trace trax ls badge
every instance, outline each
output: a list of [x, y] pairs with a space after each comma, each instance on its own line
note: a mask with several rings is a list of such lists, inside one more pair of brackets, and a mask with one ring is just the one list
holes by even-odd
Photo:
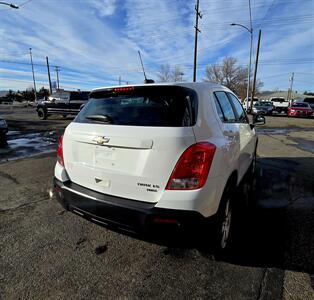
[[97, 142], [97, 144], [102, 145], [109, 142], [110, 140], [110, 138], [102, 136], [100, 136], [98, 137], [93, 139], [93, 141]]

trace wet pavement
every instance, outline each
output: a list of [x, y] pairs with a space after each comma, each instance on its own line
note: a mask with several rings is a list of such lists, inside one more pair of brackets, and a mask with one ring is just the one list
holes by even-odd
[[39, 120], [36, 111], [34, 107], [23, 107], [13, 108], [0, 106], [0, 115], [7, 121], [9, 129], [7, 136], [7, 144], [0, 146], [0, 164], [6, 162], [23, 158], [31, 157], [46, 153], [54, 152], [57, 147], [57, 143], [65, 128], [73, 119], [73, 117], [64, 118], [60, 116], [56, 115], [49, 117], [48, 120]]
[[[314, 155], [311, 147], [314, 137], [312, 120], [267, 118], [268, 124], [257, 129], [260, 134], [256, 175], [252, 190], [244, 183], [236, 197], [249, 205], [238, 210], [234, 216], [231, 248], [222, 256], [215, 256], [208, 245], [211, 236], [205, 234], [198, 244], [180, 242], [177, 236], [168, 244], [162, 241], [154, 243], [134, 238], [105, 229], [64, 210], [59, 204], [48, 196], [51, 184], [56, 159], [54, 153], [0, 164], [0, 298], [9, 299], [77, 299], [156, 298], [179, 299], [197, 298], [216, 299], [291, 299], [314, 300]], [[17, 120], [11, 123], [16, 130], [9, 134], [9, 146], [13, 149], [28, 147], [35, 149], [37, 144], [28, 140], [38, 141], [40, 152], [47, 147], [56, 147], [57, 135], [62, 132], [62, 121], [52, 120], [48, 123], [32, 123], [31, 130], [39, 127], [46, 130], [27, 132], [19, 125], [29, 121]]]
[[[258, 134], [269, 135], [285, 135], [294, 132], [313, 132], [314, 128], [314, 124], [313, 124], [313, 128], [306, 127], [302, 128], [303, 127], [285, 128], [278, 128], [260, 127], [256, 127], [256, 130]], [[314, 123], [314, 121], [312, 122]]]
[[52, 152], [56, 151], [58, 139], [61, 133], [57, 131], [49, 131], [30, 133], [23, 133], [19, 131], [9, 131], [7, 135], [7, 143], [0, 147], [0, 163], [23, 158], [30, 157], [41, 154], [46, 153]]
[[258, 135], [264, 135], [275, 138], [280, 138], [287, 139], [289, 145], [308, 152], [314, 153], [314, 119], [313, 122], [313, 127], [306, 127], [280, 128], [276, 128], [262, 127], [256, 128]]

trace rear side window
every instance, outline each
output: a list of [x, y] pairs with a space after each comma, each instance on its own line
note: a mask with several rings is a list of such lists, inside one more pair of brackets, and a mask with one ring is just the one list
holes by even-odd
[[87, 101], [88, 99], [89, 92], [71, 92], [70, 95], [70, 100], [78, 100]]
[[248, 119], [246, 114], [242, 106], [239, 101], [233, 94], [229, 93], [228, 94], [228, 95], [234, 107], [235, 111], [236, 112], [238, 121], [244, 123], [248, 123]]
[[220, 120], [224, 122], [224, 116], [222, 110], [218, 101], [216, 97], [214, 98], [216, 99], [214, 99], [217, 112], [219, 116], [219, 118], [222, 119]]
[[175, 86], [143, 86], [139, 87], [134, 87], [116, 88], [92, 92], [90, 95], [90, 99], [74, 121], [80, 123], [100, 123], [114, 125], [147, 126], [174, 127], [181, 127], [192, 126], [196, 124], [198, 102], [196, 93], [192, 90], [187, 88]]
[[225, 92], [215, 92], [214, 94], [219, 105], [223, 114], [224, 120], [224, 122], [234, 122], [236, 121], [236, 117], [233, 110], [232, 106]]

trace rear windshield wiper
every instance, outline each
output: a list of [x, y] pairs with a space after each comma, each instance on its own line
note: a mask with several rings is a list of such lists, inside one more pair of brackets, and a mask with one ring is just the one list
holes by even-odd
[[87, 119], [96, 121], [106, 123], [113, 124], [114, 122], [114, 121], [110, 116], [106, 115], [89, 115], [85, 117]]

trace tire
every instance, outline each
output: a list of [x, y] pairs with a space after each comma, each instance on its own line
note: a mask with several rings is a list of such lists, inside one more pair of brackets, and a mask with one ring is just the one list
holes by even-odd
[[216, 217], [213, 230], [214, 230], [214, 251], [217, 256], [221, 255], [225, 253], [230, 247], [230, 238], [232, 229], [233, 209], [233, 203], [231, 195], [233, 194], [231, 188], [227, 187], [222, 197], [221, 201]]
[[43, 108], [39, 108], [37, 111], [39, 119], [44, 120], [48, 119], [47, 118], [47, 114]]
[[0, 147], [8, 145], [7, 144], [6, 134], [0, 134]]

